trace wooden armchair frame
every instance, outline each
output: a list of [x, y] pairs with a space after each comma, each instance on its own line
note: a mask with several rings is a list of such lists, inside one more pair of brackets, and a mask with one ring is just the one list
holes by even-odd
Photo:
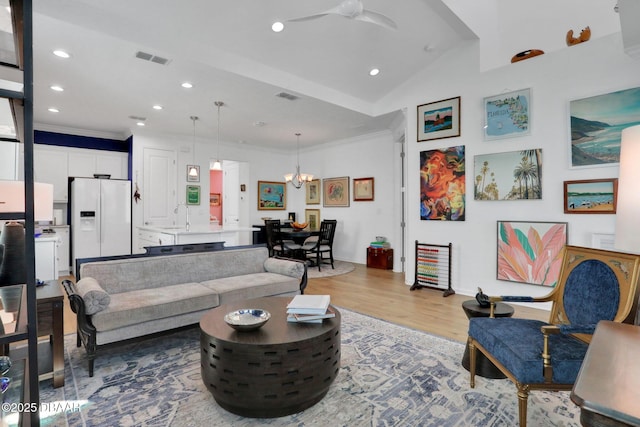
[[[638, 307], [640, 264], [640, 255], [566, 245], [562, 252], [563, 260], [557, 285], [548, 295], [541, 297], [513, 296], [490, 297], [491, 309], [489, 318], [471, 319], [468, 342], [470, 357], [470, 386], [475, 388], [476, 350], [480, 351], [502, 372], [516, 385], [519, 410], [519, 423], [521, 427], [526, 427], [528, 394], [533, 390], [571, 390], [582, 359], [579, 351], [573, 363], [573, 369], [567, 372], [565, 379], [574, 375], [572, 380], [554, 383], [554, 350], [551, 336], [558, 336], [567, 341], [575, 348], [581, 347], [583, 358], [598, 320], [610, 320], [615, 322], [634, 323]], [[510, 326], [531, 320], [510, 318], [493, 318], [495, 303], [500, 301], [538, 303], [536, 302], [553, 302], [548, 324], [541, 323], [539, 329], [542, 336], [542, 344], [539, 354], [541, 381], [526, 381], [521, 378], [522, 373], [512, 372], [506, 365], [516, 366], [506, 358], [496, 357], [491, 350], [499, 344], [493, 344], [488, 339], [483, 346], [483, 328], [497, 327], [507, 331]], [[612, 309], [608, 319], [590, 319], [585, 323], [576, 323], [573, 318], [579, 317], [583, 320], [589, 316], [576, 315], [576, 301], [565, 304], [565, 293], [575, 299], [576, 295], [590, 295], [590, 288], [599, 286], [602, 281], [588, 283], [581, 274], [585, 266], [596, 265], [607, 273], [611, 283], [618, 286], [618, 297], [617, 309]], [[584, 311], [589, 313], [590, 308], [599, 303], [585, 298]], [[528, 335], [524, 340], [534, 341], [540, 339]], [[610, 305], [614, 305], [616, 300], [612, 300]]]

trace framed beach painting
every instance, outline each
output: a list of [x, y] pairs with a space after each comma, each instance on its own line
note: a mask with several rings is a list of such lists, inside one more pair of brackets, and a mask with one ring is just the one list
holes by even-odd
[[420, 220], [433, 220], [464, 221], [466, 205], [465, 192], [466, 187], [465, 180], [465, 146], [456, 146], [447, 148], [422, 151], [420, 155]]
[[320, 209], [305, 209], [305, 221], [308, 225], [309, 229], [312, 231], [318, 231], [320, 228]]
[[369, 177], [367, 178], [353, 178], [353, 201], [374, 201], [374, 177]]
[[484, 98], [485, 121], [484, 132], [484, 140], [490, 140], [504, 138], [521, 136], [530, 134], [531, 128], [531, 119], [530, 115], [531, 107], [531, 89], [524, 89]]
[[620, 156], [621, 133], [624, 128], [640, 124], [640, 87], [570, 101], [570, 113], [571, 167], [585, 167], [606, 166], [619, 163]]
[[569, 181], [564, 181], [564, 213], [573, 214], [615, 214], [617, 209], [617, 196], [618, 178], [600, 179]]
[[323, 180], [323, 206], [328, 207], [348, 207], [350, 202], [349, 187], [349, 177], [328, 178]]
[[562, 250], [567, 241], [568, 223], [564, 222], [497, 221], [497, 279], [501, 280], [553, 287], [558, 280], [562, 260], [561, 256]]
[[306, 204], [320, 204], [321, 193], [320, 184], [320, 179], [315, 179], [309, 182], [306, 182]]
[[284, 182], [258, 181], [258, 210], [286, 210], [286, 183]]
[[541, 179], [542, 175], [542, 149], [533, 149], [508, 152], [479, 155], [474, 156], [474, 199], [486, 201], [511, 200], [542, 199]]
[[425, 104], [417, 106], [417, 142], [437, 139], [460, 136], [460, 97], [456, 97], [435, 102]]

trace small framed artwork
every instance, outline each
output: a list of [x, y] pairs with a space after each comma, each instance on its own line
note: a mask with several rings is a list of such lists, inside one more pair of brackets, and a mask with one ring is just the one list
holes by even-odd
[[312, 231], [318, 231], [320, 228], [320, 209], [305, 209], [305, 221], [308, 225], [309, 229]]
[[353, 178], [353, 201], [374, 201], [374, 180], [373, 176], [368, 178]]
[[531, 98], [531, 92], [529, 88], [484, 98], [484, 112], [485, 116], [484, 139], [489, 140], [504, 138], [521, 136], [530, 134], [531, 126], [530, 108]]
[[328, 207], [348, 207], [350, 202], [349, 187], [349, 177], [328, 178], [323, 180], [323, 206]]
[[[198, 165], [187, 165], [187, 182], [200, 182], [200, 166]], [[192, 171], [195, 170], [195, 173]]]
[[220, 193], [210, 193], [210, 206], [220, 206]]
[[320, 204], [321, 193], [320, 186], [320, 179], [315, 179], [306, 183], [306, 204]]
[[417, 108], [417, 142], [437, 139], [460, 136], [460, 96], [431, 103], [420, 105]]
[[497, 279], [501, 280], [553, 287], [558, 280], [562, 259], [561, 255], [563, 247], [567, 243], [568, 223], [513, 221], [497, 221]]
[[258, 181], [258, 210], [286, 210], [286, 183], [284, 182]]
[[573, 214], [615, 214], [617, 209], [617, 196], [618, 178], [600, 179], [569, 181], [564, 181], [564, 213]]
[[570, 101], [570, 131], [571, 167], [586, 167], [609, 166], [619, 163], [620, 159], [621, 133], [624, 128], [631, 126], [640, 122], [640, 87], [638, 87], [596, 96]]
[[189, 205], [200, 205], [200, 186], [198, 185], [187, 185], [186, 188], [186, 204]]

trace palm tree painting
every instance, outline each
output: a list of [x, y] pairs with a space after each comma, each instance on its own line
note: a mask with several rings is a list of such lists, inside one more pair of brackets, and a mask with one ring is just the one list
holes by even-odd
[[474, 156], [474, 200], [507, 200], [542, 199], [541, 181], [542, 175], [542, 149], [534, 149]]
[[524, 222], [498, 221], [497, 240], [497, 279], [552, 287], [556, 284], [559, 274], [562, 260], [561, 255], [562, 249], [567, 241], [567, 223], [531, 222]]

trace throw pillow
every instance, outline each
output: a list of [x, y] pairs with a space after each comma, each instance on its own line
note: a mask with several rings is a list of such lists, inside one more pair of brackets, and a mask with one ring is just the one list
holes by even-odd
[[305, 266], [302, 262], [298, 262], [281, 259], [273, 258], [274, 257], [265, 259], [264, 265], [265, 271], [272, 273], [276, 273], [296, 278], [301, 278], [303, 275], [305, 270]]
[[87, 315], [91, 315], [106, 309], [110, 303], [110, 296], [100, 285], [96, 279], [89, 277], [87, 277], [80, 280], [76, 283], [76, 289], [79, 295], [83, 298], [85, 305], [85, 310]]

